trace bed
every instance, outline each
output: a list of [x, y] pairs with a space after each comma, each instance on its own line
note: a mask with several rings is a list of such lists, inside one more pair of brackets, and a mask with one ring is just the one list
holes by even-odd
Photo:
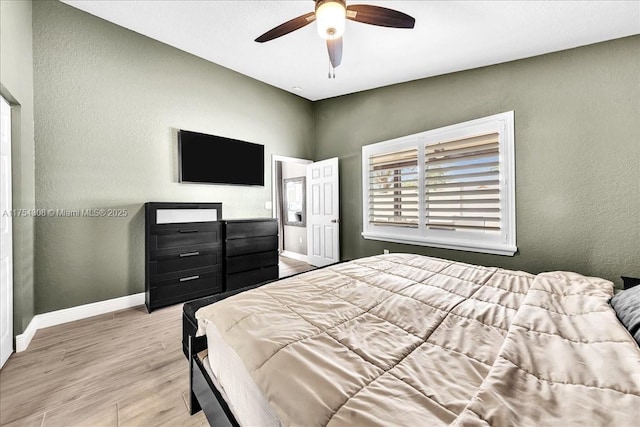
[[192, 412], [203, 407], [211, 425], [272, 426], [414, 426], [418, 425], [487, 426], [588, 426], [632, 426], [640, 417], [640, 347], [609, 305], [614, 290], [611, 282], [567, 272], [551, 272], [537, 275], [410, 254], [391, 254], [364, 258], [319, 269], [232, 294], [216, 296], [185, 305], [184, 334], [185, 353], [190, 359]]

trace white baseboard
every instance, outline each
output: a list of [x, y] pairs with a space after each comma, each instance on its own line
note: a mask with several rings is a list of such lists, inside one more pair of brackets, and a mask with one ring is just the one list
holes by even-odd
[[309, 263], [307, 255], [305, 255], [298, 253], [287, 251], [285, 250], [280, 253], [281, 256], [294, 259], [297, 260], [307, 263]]
[[16, 337], [16, 352], [20, 352], [25, 351], [33, 338], [37, 330], [102, 314], [138, 306], [144, 304], [145, 296], [144, 292], [135, 294], [98, 302], [83, 305], [55, 311], [41, 314], [35, 315], [23, 333]]
[[36, 327], [37, 319], [37, 314], [31, 321], [25, 330], [22, 334], [16, 336], [16, 341], [15, 345], [17, 354], [19, 352], [25, 351], [37, 331], [37, 325]]

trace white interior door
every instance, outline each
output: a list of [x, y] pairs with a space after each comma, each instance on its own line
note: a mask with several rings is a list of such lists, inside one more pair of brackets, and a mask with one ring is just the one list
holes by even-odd
[[10, 212], [12, 208], [11, 175], [11, 119], [10, 106], [4, 98], [0, 97], [1, 106], [0, 111], [0, 367], [3, 366], [13, 351], [13, 312], [12, 239], [12, 219]]
[[307, 165], [307, 228], [308, 254], [309, 264], [316, 266], [323, 266], [338, 262], [340, 258], [339, 247], [340, 225], [339, 212], [339, 181], [338, 158], [332, 158]]

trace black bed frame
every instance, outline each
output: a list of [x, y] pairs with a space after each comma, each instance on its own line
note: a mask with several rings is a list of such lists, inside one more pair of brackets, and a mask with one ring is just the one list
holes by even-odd
[[203, 359], [196, 354], [189, 358], [190, 384], [190, 394], [189, 403], [191, 416], [203, 409], [210, 426], [223, 427], [239, 427], [238, 423], [233, 415], [224, 399], [211, 380], [206, 371], [203, 365]]
[[210, 425], [217, 427], [240, 427], [238, 423], [226, 402], [204, 368], [203, 361], [207, 348], [207, 336], [196, 337], [197, 328], [197, 321], [194, 313], [200, 308], [239, 293], [263, 285], [259, 284], [216, 295], [195, 300], [184, 304], [183, 309], [183, 351], [189, 362], [190, 395], [189, 400], [190, 414], [193, 415], [202, 409]]

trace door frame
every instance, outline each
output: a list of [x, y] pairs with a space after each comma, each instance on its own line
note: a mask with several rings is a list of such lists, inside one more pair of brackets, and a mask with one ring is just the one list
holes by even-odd
[[[1, 369], [15, 350], [14, 340], [13, 319], [14, 312], [13, 299], [13, 238], [12, 215], [4, 216], [5, 212], [1, 212], [3, 216], [0, 221], [7, 219], [7, 225], [8, 243], [4, 238], [2, 244], [8, 252], [7, 277], [7, 283], [0, 284], [0, 286], [6, 286], [5, 293], [0, 304], [0, 317], [7, 316], [7, 322], [6, 326], [9, 340], [0, 342], [0, 367]], [[6, 119], [9, 127], [3, 130], [8, 131], [8, 149], [8, 176], [6, 189], [9, 194], [3, 194], [0, 190], [0, 197], [6, 197], [7, 204], [2, 208], [10, 211], [12, 208], [12, 198], [13, 194], [12, 183], [12, 126], [12, 110], [11, 103], [4, 96], [0, 96], [0, 102], [2, 105], [2, 115], [8, 108], [8, 116]], [[6, 120], [3, 116], [0, 120]], [[3, 272], [0, 268], [0, 274]], [[5, 339], [8, 337], [0, 337]]]

